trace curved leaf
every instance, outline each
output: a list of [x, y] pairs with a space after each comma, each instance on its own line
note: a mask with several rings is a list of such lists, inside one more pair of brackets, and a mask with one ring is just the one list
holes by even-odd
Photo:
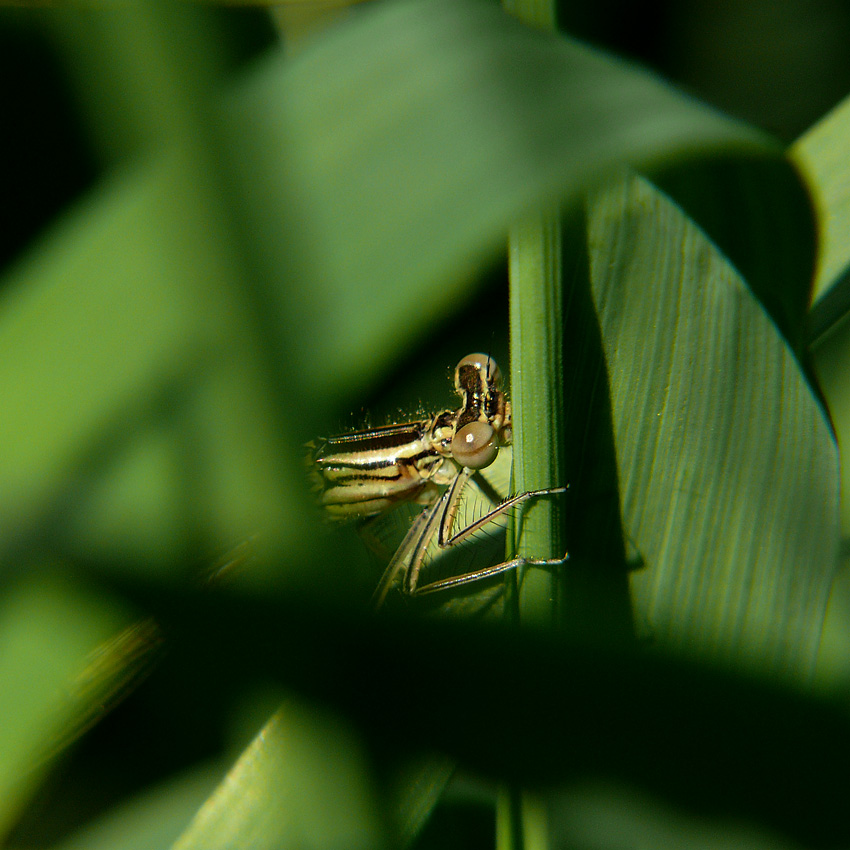
[[819, 255], [814, 286], [815, 298], [820, 300], [850, 265], [850, 97], [837, 106], [795, 142], [790, 151], [792, 159], [802, 171], [815, 205], [818, 229]]
[[[403, 1], [365, 12], [348, 25], [332, 30], [288, 64], [282, 56], [271, 56], [234, 92], [225, 109], [228, 148], [235, 162], [235, 185], [244, 193], [241, 212], [277, 314], [278, 334], [302, 324], [317, 330], [311, 345], [302, 346], [298, 335], [282, 340], [297, 377], [318, 399], [363, 382], [365, 374], [473, 294], [468, 271], [502, 243], [509, 224], [535, 202], [572, 200], [607, 168], [624, 160], [649, 165], [723, 151], [730, 155], [779, 157], [779, 148], [762, 135], [682, 95], [656, 77], [573, 41], [526, 28], [491, 4], [474, 0]], [[386, 331], [403, 323], [404, 336]]]
[[79, 680], [99, 642], [106, 640], [119, 623], [119, 617], [103, 601], [86, 595], [63, 583], [41, 577], [10, 587], [0, 602], [0, 759], [0, 833], [4, 836], [15, 821], [44, 771], [47, 758], [54, 755], [57, 742], [65, 739], [69, 727], [76, 727], [80, 711], [86, 711], [102, 692], [79, 693]]
[[197, 766], [185, 774], [169, 778], [161, 784], [115, 807], [55, 846], [53, 850], [161, 850], [172, 845], [186, 828], [199, 808], [208, 797], [222, 774], [221, 766], [216, 763]]
[[[450, 621], [422, 622], [409, 617], [376, 621], [300, 597], [274, 601], [185, 596], [168, 600], [158, 612], [172, 635], [172, 657], [194, 666], [191, 680], [180, 684], [204, 700], [225, 679], [270, 678], [337, 707], [368, 734], [378, 752], [419, 753], [428, 747], [461, 761], [466, 768], [537, 787], [602, 776], [617, 779], [710, 816], [755, 820], [793, 836], [806, 846], [843, 847], [850, 837], [846, 814], [850, 729], [844, 692], [818, 695], [782, 685], [760, 672], [723, 671], [689, 657], [566, 639], [564, 633], [496, 628]], [[280, 646], [297, 647], [295, 652], [280, 652]]]
[[811, 674], [838, 552], [838, 502], [837, 451], [826, 419], [785, 342], [731, 266], [675, 206], [639, 178], [621, 181], [598, 198], [591, 207], [589, 230], [592, 291], [597, 307], [608, 369], [625, 530], [645, 560], [645, 568], [634, 573], [632, 584], [640, 622], [652, 637], [803, 676]]
[[250, 850], [283, 850], [308, 846], [318, 848], [376, 848], [383, 845], [365, 763], [356, 741], [338, 722], [303, 706], [285, 704], [269, 721], [198, 813], [192, 823], [173, 846], [174, 850], [225, 850], [236, 846]]

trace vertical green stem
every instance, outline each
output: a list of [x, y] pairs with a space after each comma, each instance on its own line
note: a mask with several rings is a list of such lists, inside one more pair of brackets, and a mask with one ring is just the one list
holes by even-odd
[[545, 804], [536, 796], [512, 786], [499, 789], [497, 800], [496, 850], [516, 850], [520, 848], [527, 850], [547, 850], [549, 845]]
[[[510, 230], [509, 244], [511, 350], [511, 381], [514, 445], [513, 487], [517, 492], [565, 485], [562, 422], [563, 400], [561, 242], [559, 217], [556, 210], [539, 210], [529, 214]], [[530, 503], [515, 526], [516, 555], [542, 558], [556, 558], [564, 555], [562, 500], [552, 496]], [[520, 577], [519, 614], [521, 621], [554, 624], [556, 615], [554, 584], [558, 578], [558, 572], [528, 567]]]
[[524, 839], [522, 833], [522, 793], [516, 786], [508, 785], [499, 788], [497, 797], [496, 810], [496, 850], [515, 850], [524, 846]]
[[[511, 348], [511, 377], [513, 416], [513, 487], [516, 492], [563, 485], [564, 464], [561, 414], [563, 407], [561, 245], [559, 217], [556, 212], [541, 210], [528, 215], [510, 230], [509, 244]], [[540, 799], [512, 787], [501, 795], [497, 807], [497, 847], [501, 850], [547, 850], [546, 808]], [[557, 624], [558, 573], [530, 566], [519, 575], [508, 573], [507, 616], [519, 623]], [[555, 497], [535, 500], [514, 524], [511, 556], [515, 554], [541, 558], [556, 558], [565, 554], [560, 505]]]
[[[516, 492], [563, 485], [564, 462], [561, 417], [563, 406], [561, 229], [557, 209], [540, 209], [531, 211], [511, 228], [509, 239], [511, 382], [513, 414], [513, 487]], [[497, 850], [546, 850], [549, 843], [544, 801], [511, 786], [500, 793], [497, 805]], [[514, 526], [508, 554], [544, 558], [559, 557], [565, 553], [559, 504], [552, 499], [541, 499], [528, 506]], [[519, 623], [555, 623], [557, 619], [555, 586], [558, 575], [530, 567], [519, 575], [508, 573], [506, 615]], [[529, 25], [551, 30], [556, 30], [556, 8], [554, 0], [502, 0], [505, 9]]]
[[[512, 227], [509, 236], [511, 383], [513, 414], [513, 488], [515, 492], [565, 485], [562, 420], [564, 375], [562, 359], [563, 303], [561, 265], [561, 231], [557, 207], [534, 209]], [[542, 499], [529, 505], [514, 527], [507, 557], [557, 558], [565, 553], [559, 503], [551, 499]], [[515, 620], [552, 622], [556, 619], [554, 581], [557, 576], [533, 569], [508, 577], [507, 615]], [[530, 26], [552, 31], [557, 29], [555, 0], [502, 0], [505, 10]]]

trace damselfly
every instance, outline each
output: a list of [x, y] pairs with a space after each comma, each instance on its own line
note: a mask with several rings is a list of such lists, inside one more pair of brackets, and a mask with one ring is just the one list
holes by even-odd
[[527, 491], [507, 499], [460, 530], [453, 530], [462, 493], [471, 479], [495, 461], [500, 448], [511, 444], [511, 408], [501, 387], [501, 373], [491, 356], [474, 353], [463, 358], [455, 369], [454, 384], [461, 401], [460, 407], [412, 422], [383, 426], [322, 439], [312, 445], [311, 470], [323, 506], [331, 517], [341, 519], [370, 517], [410, 501], [427, 506], [416, 518], [388, 565], [372, 599], [376, 608], [381, 605], [400, 572], [403, 576], [401, 587], [406, 594], [415, 595], [456, 587], [526, 565], [554, 566], [562, 564], [565, 559], [516, 558], [440, 580], [418, 584], [426, 553], [435, 539], [440, 550], [455, 546], [511, 509], [531, 499], [566, 491], [564, 487]]

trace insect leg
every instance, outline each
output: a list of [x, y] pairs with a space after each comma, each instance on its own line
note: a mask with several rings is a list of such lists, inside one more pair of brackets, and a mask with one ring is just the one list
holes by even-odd
[[439, 545], [443, 548], [449, 547], [460, 542], [476, 531], [502, 514], [532, 498], [559, 493], [568, 491], [566, 486], [556, 488], [548, 488], [524, 492], [507, 499], [483, 516], [476, 520], [456, 534], [452, 534], [452, 529], [457, 509], [457, 497], [454, 504], [445, 508], [438, 541]]
[[565, 492], [567, 487], [549, 488], [524, 492], [507, 500], [457, 533], [451, 534], [458, 508], [460, 493], [474, 472], [464, 468], [434, 508], [434, 514], [429, 521], [430, 533], [427, 538], [422, 540], [409, 569], [405, 587], [407, 594], [418, 595], [455, 587], [493, 576], [524, 565], [543, 566], [561, 566], [568, 560], [568, 552], [561, 558], [544, 559], [528, 558], [517, 558], [460, 575], [418, 586], [418, 575], [427, 547], [436, 529], [438, 533], [438, 545], [442, 548], [448, 548], [459, 543], [507, 511], [533, 498]]
[[415, 595], [422, 595], [442, 590], [449, 589], [491, 577], [522, 566], [556, 567], [565, 564], [570, 556], [566, 552], [563, 558], [546, 559], [528, 558], [517, 558], [467, 573], [419, 586], [414, 589]]

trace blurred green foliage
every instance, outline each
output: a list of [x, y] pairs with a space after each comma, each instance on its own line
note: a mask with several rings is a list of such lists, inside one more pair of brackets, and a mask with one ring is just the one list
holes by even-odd
[[[597, 13], [562, 3], [558, 36], [526, 28], [484, 0], [406, 0], [359, 8], [299, 46], [280, 39], [266, 10], [158, 4], [2, 11], [5, 76], [21, 83], [5, 94], [7, 195], [0, 316], [0, 829], [10, 847], [490, 847], [495, 782], [532, 788], [548, 813], [548, 828], [525, 839], [527, 846], [621, 847], [623, 833], [685, 847], [847, 844], [847, 581], [833, 582], [849, 519], [840, 512], [838, 446], [850, 427], [846, 328], [850, 223], [848, 101], [850, 66], [842, 49], [850, 23], [840, 3], [694, 4], [690, 12], [649, 6], [639, 38], [632, 11], [609, 1]], [[516, 308], [560, 348], [564, 390], [546, 397], [544, 413], [564, 423], [563, 467], [571, 490], [561, 529], [572, 557], [558, 589], [563, 629], [528, 631], [427, 617], [415, 600], [376, 622], [365, 611], [377, 574], [352, 529], [323, 526], [311, 502], [301, 456], [307, 439], [363, 422], [451, 404], [445, 375], [462, 354], [484, 349], [507, 361], [506, 232], [538, 207], [561, 208], [563, 292], [549, 311], [515, 287]], [[513, 350], [516, 400], [539, 397], [535, 364]], [[532, 438], [521, 444], [529, 469], [546, 468], [548, 446]]]

